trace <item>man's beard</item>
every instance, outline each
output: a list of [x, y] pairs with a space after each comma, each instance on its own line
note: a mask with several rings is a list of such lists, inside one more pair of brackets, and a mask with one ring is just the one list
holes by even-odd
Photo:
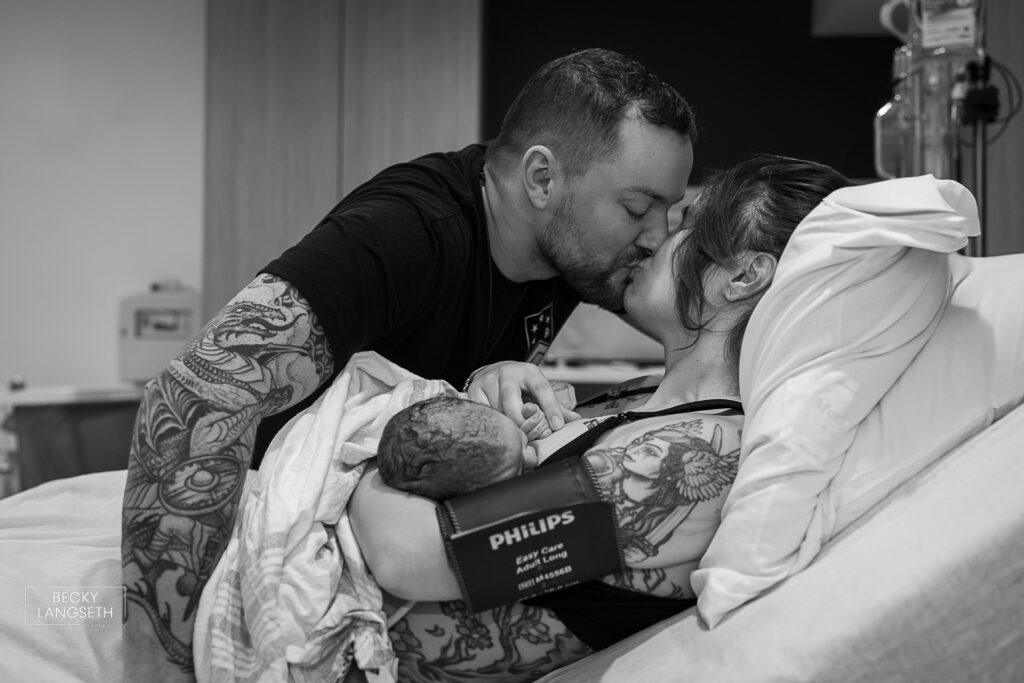
[[[541, 256], [557, 270], [560, 275], [579, 295], [584, 302], [594, 304], [613, 312], [621, 312], [623, 305], [623, 296], [627, 281], [621, 270], [641, 260], [643, 256], [637, 248], [637, 254], [631, 257], [618, 256], [611, 264], [599, 260], [583, 239], [582, 230], [570, 205], [560, 208], [546, 228], [540, 244]], [[618, 273], [621, 279], [615, 278]]]

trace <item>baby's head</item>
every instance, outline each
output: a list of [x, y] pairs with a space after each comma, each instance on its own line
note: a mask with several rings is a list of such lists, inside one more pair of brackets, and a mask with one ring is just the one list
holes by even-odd
[[391, 487], [437, 500], [447, 499], [514, 476], [536, 465], [536, 455], [532, 447], [528, 446], [526, 436], [511, 420], [500, 412], [480, 403], [450, 396], [440, 396], [413, 404], [396, 413], [385, 426], [378, 449], [377, 462], [382, 479]]

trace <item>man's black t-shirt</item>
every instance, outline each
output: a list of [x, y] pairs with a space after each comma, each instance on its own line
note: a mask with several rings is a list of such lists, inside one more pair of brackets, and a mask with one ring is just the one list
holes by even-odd
[[[485, 146], [473, 145], [456, 152], [433, 154], [388, 168], [346, 196], [313, 231], [262, 270], [290, 282], [311, 305], [328, 338], [338, 371], [355, 351], [372, 350], [419, 376], [446, 380], [458, 388], [475, 368], [501, 360], [540, 361], [555, 335], [580, 299], [560, 278], [524, 283], [511, 282], [494, 266], [490, 254], [481, 185]], [[297, 408], [264, 421], [257, 445], [257, 462], [272, 433], [310, 400]]]

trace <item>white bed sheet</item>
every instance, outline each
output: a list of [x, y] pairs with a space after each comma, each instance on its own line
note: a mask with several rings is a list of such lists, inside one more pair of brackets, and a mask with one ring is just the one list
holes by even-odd
[[121, 537], [121, 508], [126, 472], [122, 470], [51, 481], [0, 501], [0, 641], [3, 645], [0, 660], [0, 682], [43, 681], [50, 683], [106, 683], [122, 681], [122, 634], [120, 625], [68, 626], [26, 624], [26, 587], [116, 587], [121, 585], [120, 543]]
[[1024, 452], [1024, 410], [1022, 406], [921, 473], [830, 543], [812, 565], [730, 616], [713, 630], [703, 630], [693, 609], [541, 680], [547, 683], [578, 681], [633, 682], [702, 681], [755, 683], [769, 681], [843, 682], [964, 681], [1024, 681], [1024, 515]]

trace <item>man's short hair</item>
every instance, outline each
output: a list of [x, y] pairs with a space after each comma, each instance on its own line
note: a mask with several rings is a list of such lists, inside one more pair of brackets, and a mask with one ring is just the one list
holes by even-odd
[[691, 108], [677, 91], [654, 74], [635, 58], [604, 49], [589, 49], [572, 53], [549, 62], [532, 75], [508, 109], [498, 135], [488, 148], [486, 159], [490, 165], [516, 162], [532, 145], [546, 145], [564, 166], [569, 177], [583, 175], [595, 162], [612, 158], [619, 152], [620, 124], [628, 114], [654, 125], [666, 127], [695, 142], [697, 133]]

